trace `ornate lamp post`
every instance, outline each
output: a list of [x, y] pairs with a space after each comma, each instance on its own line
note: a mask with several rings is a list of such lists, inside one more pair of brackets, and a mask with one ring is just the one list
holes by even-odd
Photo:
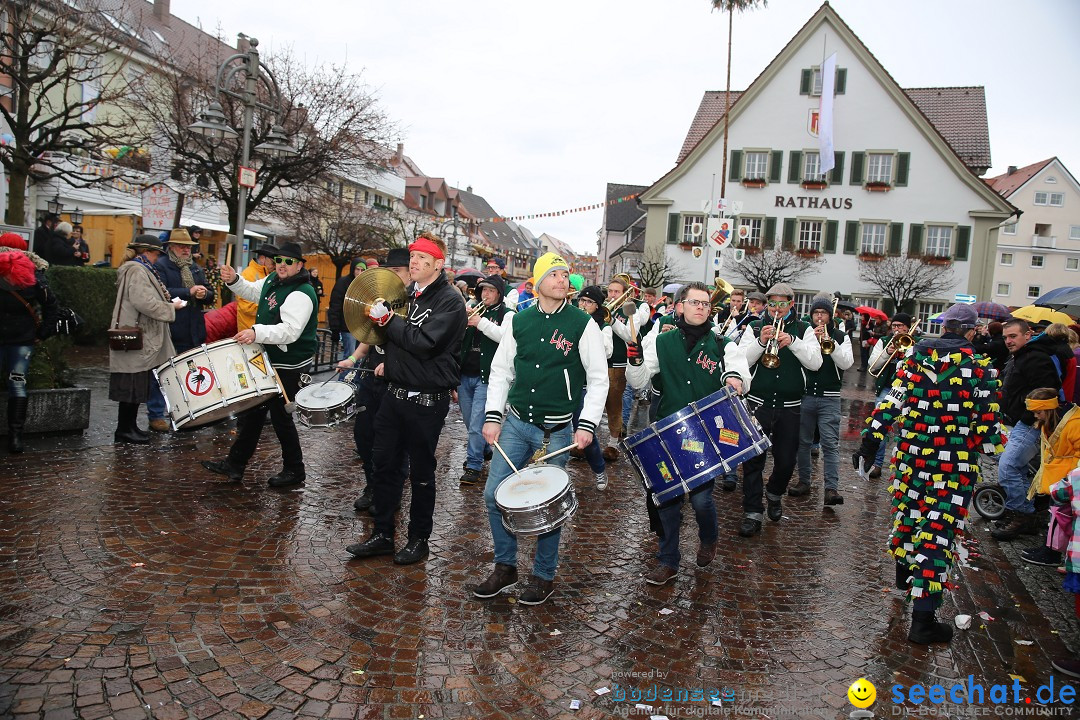
[[[248, 184], [241, 181], [241, 173], [249, 169], [251, 150], [251, 136], [256, 108], [269, 112], [273, 119], [266, 141], [256, 146], [255, 151], [272, 158], [294, 156], [298, 151], [289, 144], [289, 140], [278, 120], [282, 111], [282, 100], [279, 85], [270, 70], [260, 65], [257, 38], [248, 38], [248, 52], [234, 54], [225, 60], [219, 68], [215, 85], [216, 92], [240, 101], [244, 106], [240, 165], [235, 179], [240, 187], [236, 215], [235, 258], [241, 260], [247, 208]], [[199, 121], [189, 126], [189, 130], [209, 138], [212, 142], [236, 138], [239, 134], [227, 124], [221, 103], [213, 101], [202, 115]], [[269, 92], [269, 103], [258, 100], [257, 91], [260, 80]], [[238, 77], [243, 83], [243, 90], [234, 89]]]

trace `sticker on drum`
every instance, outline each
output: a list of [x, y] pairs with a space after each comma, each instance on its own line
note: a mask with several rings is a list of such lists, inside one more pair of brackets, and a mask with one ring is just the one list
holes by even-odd
[[678, 476], [691, 489], [713, 478], [723, 470], [723, 462], [708, 432], [698, 419], [697, 415], [692, 407], [688, 407], [655, 423], [656, 432], [663, 443], [673, 463], [672, 474]]
[[567, 473], [560, 467], [542, 464], [527, 467], [509, 476], [498, 485], [495, 492], [495, 500], [502, 516], [503, 523], [508, 532], [517, 535], [542, 535], [557, 529], [577, 511], [578, 503]]
[[331, 380], [324, 383], [309, 385], [297, 391], [294, 398], [299, 420], [308, 427], [331, 427], [352, 418], [356, 411], [355, 395], [356, 387], [349, 383]]
[[769, 438], [763, 435], [758, 424], [743, 401], [732, 388], [725, 388], [690, 404], [716, 444], [716, 449], [721, 458], [727, 472], [731, 472], [740, 464], [766, 451], [771, 445]]

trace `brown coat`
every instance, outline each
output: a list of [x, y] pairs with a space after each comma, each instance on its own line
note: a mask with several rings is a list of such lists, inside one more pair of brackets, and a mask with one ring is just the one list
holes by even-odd
[[119, 268], [117, 294], [110, 327], [139, 325], [143, 331], [143, 346], [141, 350], [123, 351], [110, 350], [110, 373], [133, 373], [153, 369], [169, 360], [175, 353], [168, 326], [175, 318], [175, 308], [166, 298], [165, 292], [148, 269], [136, 261], [128, 261]]

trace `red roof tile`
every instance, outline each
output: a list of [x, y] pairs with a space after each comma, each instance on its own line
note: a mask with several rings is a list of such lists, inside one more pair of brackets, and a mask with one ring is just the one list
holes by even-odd
[[987, 179], [987, 183], [997, 192], [1004, 197], [1008, 197], [1031, 178], [1052, 162], [1054, 158], [1049, 158], [995, 177]]

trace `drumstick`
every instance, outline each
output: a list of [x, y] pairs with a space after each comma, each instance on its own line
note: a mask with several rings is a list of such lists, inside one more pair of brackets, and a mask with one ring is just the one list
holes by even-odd
[[234, 246], [232, 243], [227, 243], [226, 252], [226, 258], [225, 265], [231, 267], [232, 267], [233, 252]]
[[503, 450], [497, 441], [494, 443], [494, 446], [502, 456], [507, 463], [511, 468], [516, 475], [519, 471]]
[[271, 366], [273, 370], [284, 400], [285, 402], [285, 411], [290, 414], [294, 413], [296, 409], [295, 403], [291, 401], [286, 391], [276, 368]]
[[556, 456], [568, 451], [578, 446], [575, 442], [559, 450], [550, 453], [536, 459], [533, 463], [538, 463]]

